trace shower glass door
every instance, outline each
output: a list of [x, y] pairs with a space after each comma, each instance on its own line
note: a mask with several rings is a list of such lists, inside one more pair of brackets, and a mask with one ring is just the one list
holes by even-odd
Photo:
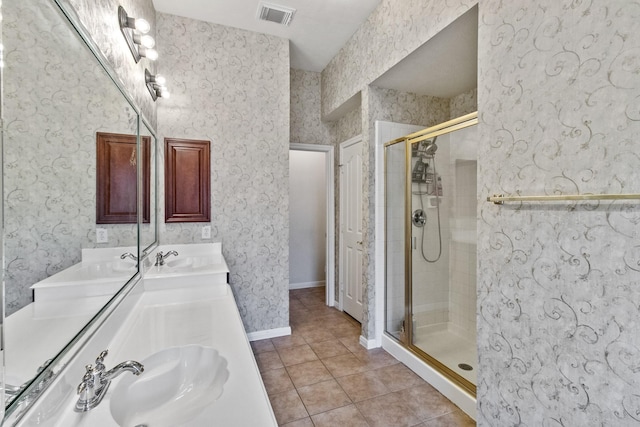
[[406, 175], [405, 171], [406, 157], [406, 140], [389, 143], [385, 146], [385, 220], [386, 284], [385, 307], [386, 305], [385, 331], [398, 340], [408, 344], [408, 340], [405, 332], [406, 302], [406, 277], [405, 248], [406, 244], [405, 229], [405, 201]]
[[477, 152], [476, 147], [476, 126], [466, 127], [455, 126], [447, 127], [442, 128], [410, 140], [410, 189], [406, 196], [410, 203], [410, 232], [406, 232], [410, 239], [410, 284], [408, 292], [410, 326], [409, 333], [411, 337], [410, 347], [465, 388], [475, 393], [477, 359], [476, 340], [476, 261], [476, 208], [477, 204], [476, 177]]

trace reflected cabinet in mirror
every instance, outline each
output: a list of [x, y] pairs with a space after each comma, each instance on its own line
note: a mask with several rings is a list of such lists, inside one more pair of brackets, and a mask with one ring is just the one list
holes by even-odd
[[[146, 126], [142, 126], [144, 138], [138, 138], [139, 118], [138, 113], [55, 3], [48, 0], [4, 0], [2, 4], [2, 41], [4, 45], [3, 94], [3, 124], [4, 270], [4, 361], [6, 389], [5, 404], [10, 405], [25, 388], [32, 390], [30, 383], [41, 368], [61, 351], [138, 271], [139, 235], [138, 212], [143, 204], [138, 194], [144, 180], [136, 158], [145, 151], [135, 143], [141, 139], [148, 140], [145, 162], [149, 162], [146, 195], [149, 199], [147, 218], [155, 223], [155, 136]], [[122, 179], [117, 190], [125, 192], [129, 221], [110, 223], [97, 219], [97, 184], [98, 176], [96, 140], [100, 134], [131, 135], [127, 161], [135, 163], [123, 177], [123, 170], [111, 170], [110, 179]], [[148, 223], [139, 226], [144, 228], [144, 247], [153, 245], [156, 239], [156, 224]]]

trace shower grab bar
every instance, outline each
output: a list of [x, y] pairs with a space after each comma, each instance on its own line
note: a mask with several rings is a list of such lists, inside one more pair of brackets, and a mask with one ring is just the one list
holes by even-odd
[[487, 202], [493, 202], [494, 204], [501, 205], [507, 202], [536, 202], [559, 201], [577, 201], [600, 200], [640, 200], [640, 193], [630, 193], [628, 194], [596, 194], [574, 195], [556, 195], [534, 196], [507, 196], [500, 194], [495, 194], [492, 196], [487, 197]]

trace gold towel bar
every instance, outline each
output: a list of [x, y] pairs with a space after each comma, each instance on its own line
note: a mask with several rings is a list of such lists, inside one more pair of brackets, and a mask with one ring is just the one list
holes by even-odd
[[640, 194], [596, 194], [574, 195], [562, 195], [540, 196], [506, 196], [498, 194], [494, 194], [493, 196], [487, 197], [487, 202], [492, 202], [495, 204], [504, 204], [504, 202], [535, 202], [558, 201], [574, 201], [597, 200], [640, 200]]

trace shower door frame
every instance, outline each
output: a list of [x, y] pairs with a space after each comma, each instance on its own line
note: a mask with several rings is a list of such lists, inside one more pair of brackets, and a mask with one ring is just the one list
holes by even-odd
[[[404, 340], [399, 340], [386, 331], [387, 319], [387, 310], [385, 306], [385, 335], [394, 341], [402, 343], [409, 351], [423, 360], [434, 369], [474, 397], [476, 396], [476, 385], [472, 383], [418, 347], [413, 344], [413, 300], [412, 253], [412, 240], [411, 205], [412, 195], [411, 166], [412, 144], [438, 136], [446, 134], [478, 124], [478, 113], [474, 112], [440, 124], [397, 139], [384, 144], [385, 150], [385, 174], [386, 172], [386, 147], [400, 143], [405, 144], [405, 227], [405, 297]], [[385, 305], [387, 300], [387, 287], [385, 282]], [[387, 260], [386, 245], [385, 247], [385, 265]], [[385, 190], [385, 206], [387, 202], [387, 196]]]

